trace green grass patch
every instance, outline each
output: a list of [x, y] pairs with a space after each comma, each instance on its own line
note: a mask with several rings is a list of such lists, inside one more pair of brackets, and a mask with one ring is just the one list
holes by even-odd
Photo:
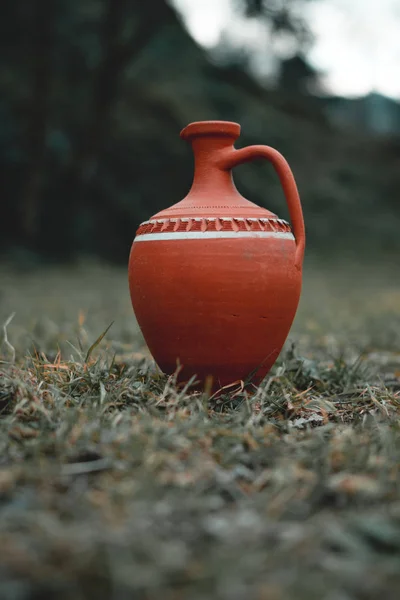
[[307, 600], [398, 599], [400, 592], [400, 355], [400, 292], [389, 276], [370, 274], [365, 277], [344, 272], [306, 271], [303, 301], [288, 344], [273, 370], [257, 390], [226, 390], [217, 397], [175, 387], [174, 379], [159, 374], [147, 352], [132, 315], [124, 271], [85, 265], [77, 269], [17, 274], [3, 269], [0, 291], [0, 317], [4, 325], [0, 367], [0, 543], [3, 550], [0, 571], [0, 597], [7, 599], [59, 598], [118, 598]]

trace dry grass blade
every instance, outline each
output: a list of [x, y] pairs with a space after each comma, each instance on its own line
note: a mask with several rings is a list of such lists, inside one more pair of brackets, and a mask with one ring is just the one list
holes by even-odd
[[6, 346], [8, 349], [11, 355], [11, 363], [15, 363], [16, 352], [15, 349], [11, 343], [9, 342], [7, 329], [10, 324], [15, 316], [15, 312], [13, 312], [6, 320], [3, 325], [3, 341]]
[[114, 322], [113, 320], [108, 327], [101, 334], [90, 347], [87, 352], [85, 359], [85, 361], [87, 364], [94, 350], [97, 348], [112, 326]]

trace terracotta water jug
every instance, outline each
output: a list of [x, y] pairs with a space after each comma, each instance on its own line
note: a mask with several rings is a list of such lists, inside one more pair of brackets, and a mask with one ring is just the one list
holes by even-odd
[[[232, 122], [218, 121], [191, 122], [180, 134], [182, 139], [191, 143], [195, 161], [194, 181], [188, 195], [181, 201], [155, 215], [139, 226], [131, 250], [129, 262], [129, 285], [134, 312], [149, 349], [161, 370], [168, 374], [174, 373], [180, 364], [179, 380], [183, 382], [195, 375], [201, 387], [207, 381], [214, 390], [238, 381], [259, 384], [268, 372], [281, 351], [296, 313], [301, 290], [302, 266], [305, 244], [305, 233], [301, 204], [295, 180], [288, 164], [282, 155], [270, 146], [256, 145], [235, 150], [234, 143], [240, 133], [240, 125]], [[270, 160], [278, 175], [288, 204], [291, 226], [271, 212], [245, 199], [237, 190], [232, 178], [232, 167], [259, 158]]]

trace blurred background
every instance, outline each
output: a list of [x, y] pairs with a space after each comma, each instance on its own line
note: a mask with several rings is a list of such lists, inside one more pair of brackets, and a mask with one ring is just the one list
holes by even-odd
[[[233, 120], [242, 124], [242, 134], [237, 146], [262, 143], [274, 146], [284, 154], [292, 167], [302, 196], [308, 236], [308, 260], [333, 259], [386, 263], [396, 261], [400, 248], [400, 76], [400, 4], [399, 0], [206, 0], [2, 0], [0, 24], [0, 177], [2, 184], [0, 250], [3, 260], [24, 266], [85, 257], [125, 265], [138, 223], [179, 200], [187, 193], [193, 175], [191, 150], [179, 137], [179, 132], [189, 121], [211, 119]], [[237, 168], [234, 181], [243, 195], [287, 219], [287, 211], [276, 175], [268, 164], [256, 163]]]

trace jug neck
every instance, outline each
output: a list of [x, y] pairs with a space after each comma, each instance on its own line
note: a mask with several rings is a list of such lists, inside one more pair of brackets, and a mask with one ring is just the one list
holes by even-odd
[[231, 171], [220, 168], [218, 162], [222, 152], [232, 147], [240, 132], [240, 126], [235, 123], [220, 121], [206, 121], [189, 124], [181, 133], [181, 138], [191, 143], [194, 156], [194, 179], [188, 196], [201, 196], [201, 201], [204, 206], [215, 204], [216, 196], [229, 195], [232, 203], [236, 197], [241, 198], [234, 184]]
[[191, 123], [181, 131], [181, 138], [191, 143], [194, 155], [195, 165], [192, 187], [186, 197], [170, 207], [155, 214], [151, 219], [159, 220], [200, 218], [248, 218], [277, 219], [276, 215], [246, 199], [238, 192], [233, 181], [231, 170], [221, 166], [223, 157], [226, 165], [226, 155], [234, 151], [234, 143], [240, 133], [240, 125], [236, 123], [223, 121], [205, 121]]
[[237, 191], [233, 179], [231, 170], [227, 170], [221, 169], [218, 165], [218, 160], [222, 150], [229, 148], [233, 148], [233, 141], [227, 138], [215, 136], [200, 136], [192, 140], [192, 148], [194, 155], [194, 175], [190, 193], [203, 194], [209, 196], [211, 202], [216, 193], [222, 193], [233, 194]]

